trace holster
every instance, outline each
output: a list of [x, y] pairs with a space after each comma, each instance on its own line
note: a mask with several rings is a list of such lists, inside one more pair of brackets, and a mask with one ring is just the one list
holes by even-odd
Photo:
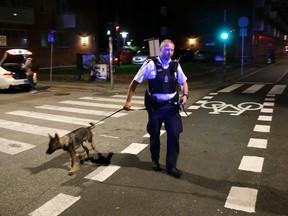
[[146, 108], [147, 111], [151, 111], [157, 107], [157, 98], [149, 93], [149, 92], [146, 88], [144, 100], [144, 104]]

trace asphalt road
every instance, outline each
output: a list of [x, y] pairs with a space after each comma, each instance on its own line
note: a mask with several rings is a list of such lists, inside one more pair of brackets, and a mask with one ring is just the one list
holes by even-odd
[[[45, 154], [49, 140], [48, 134], [64, 134], [91, 121], [96, 122], [118, 110], [122, 107], [128, 83], [115, 83], [112, 89], [109, 83], [85, 83], [81, 82], [67, 83], [39, 83], [39, 94], [13, 92], [0, 94], [0, 125], [1, 129], [0, 162], [1, 181], [0, 215], [121, 215], [214, 215], [259, 215], [263, 216], [288, 215], [287, 200], [287, 131], [287, 79], [286, 70], [288, 62], [280, 61], [276, 64], [261, 69], [251, 67], [245, 76], [238, 79], [239, 71], [228, 74], [224, 83], [220, 73], [190, 80], [189, 104], [185, 107], [189, 117], [182, 111], [184, 131], [181, 135], [181, 151], [177, 167], [183, 171], [183, 176], [179, 179], [169, 176], [164, 172], [155, 172], [151, 170], [149, 147], [149, 138], [145, 130], [147, 118], [146, 111], [142, 110], [144, 86], [138, 89], [133, 105], [136, 110], [128, 112], [122, 111], [112, 117], [106, 119], [93, 130], [97, 145], [97, 152], [109, 159], [102, 165], [88, 161], [78, 167], [75, 175], [67, 176], [70, 166], [69, 155], [61, 149], [50, 156]], [[165, 168], [165, 133], [163, 130], [161, 153], [161, 164]], [[99, 159], [98, 153], [92, 152], [93, 159]]]

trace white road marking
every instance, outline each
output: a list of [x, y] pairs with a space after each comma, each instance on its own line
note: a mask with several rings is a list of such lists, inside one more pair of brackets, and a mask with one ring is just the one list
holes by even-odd
[[70, 132], [71, 131], [66, 130], [56, 129], [57, 128], [44, 127], [36, 125], [29, 124], [17, 122], [9, 121], [4, 120], [0, 119], [0, 128], [8, 129], [10, 130], [28, 133], [29, 134], [33, 134], [37, 135], [46, 136], [49, 134], [53, 134], [58, 133], [58, 135], [62, 136]]
[[[82, 125], [85, 126], [89, 126], [89, 122], [97, 123], [100, 121], [96, 121], [93, 119], [86, 119], [82, 118], [72, 117], [61, 115], [57, 115], [45, 113], [36, 112], [32, 111], [17, 110], [15, 111], [7, 112], [7, 114], [15, 115], [24, 117], [33, 118], [51, 121], [67, 123], [72, 124]], [[101, 123], [103, 123], [102, 121]]]
[[47, 202], [39, 208], [28, 215], [33, 216], [57, 216], [60, 214], [66, 209], [72, 205], [81, 198], [80, 197], [75, 197], [61, 193], [49, 201]]
[[267, 148], [267, 139], [251, 138], [250, 139], [248, 145], [248, 147], [260, 148], [265, 149]]
[[259, 111], [262, 113], [273, 113], [273, 109], [269, 108], [264, 108]]
[[213, 96], [204, 96], [202, 99], [208, 100], [213, 98]]
[[[123, 107], [123, 105], [108, 104], [98, 103], [87, 102], [79, 101], [66, 100], [64, 101], [63, 101], [58, 102], [64, 104], [77, 105], [85, 106], [94, 107], [110, 108], [113, 109], [122, 109]], [[143, 109], [144, 107], [144, 106], [142, 107], [132, 106], [132, 109]]]
[[202, 104], [207, 102], [207, 100], [199, 100], [195, 103], [200, 104]]
[[[193, 112], [187, 112], [185, 113], [184, 111], [181, 111], [180, 114], [182, 117], [186, 117], [190, 116], [192, 113]], [[186, 113], [187, 113], [189, 115], [187, 116]]]
[[255, 212], [255, 208], [258, 191], [259, 190], [248, 188], [242, 187], [238, 187], [232, 186], [231, 188], [224, 207], [237, 210], [246, 212], [253, 213]]
[[275, 101], [275, 98], [265, 98], [264, 101]]
[[238, 169], [241, 170], [255, 172], [262, 172], [263, 165], [264, 161], [264, 159], [263, 157], [251, 156], [243, 156], [243, 157], [239, 166]]
[[186, 109], [191, 109], [195, 110], [200, 108], [202, 106], [196, 105], [192, 105], [190, 106]]
[[[160, 136], [164, 134], [166, 131], [164, 130], [160, 130]], [[150, 137], [149, 133], [148, 133], [143, 136], [143, 137], [148, 138]]]
[[267, 106], [272, 107], [276, 104], [273, 102], [265, 102], [264, 101], [263, 106]]
[[106, 180], [108, 178], [119, 169], [122, 167], [115, 165], [110, 165], [108, 166], [101, 166], [86, 176], [85, 178], [88, 179], [97, 181], [102, 182]]
[[218, 95], [218, 92], [210, 92], [209, 95]]
[[11, 140], [3, 138], [0, 137], [0, 152], [6, 153], [11, 155], [15, 155], [16, 154], [27, 150], [35, 147], [35, 145], [30, 144], [13, 140]]
[[227, 87], [223, 89], [218, 91], [219, 92], [226, 92], [224, 93], [230, 92], [242, 86], [244, 84], [234, 84], [232, 85]]
[[[125, 98], [125, 100], [127, 96], [125, 95], [114, 95], [110, 97], [121, 98]], [[144, 99], [144, 96], [141, 96], [133, 95], [133, 99]]]
[[[47, 105], [43, 105], [41, 106], [37, 106], [34, 108], [43, 109], [57, 111], [69, 112], [74, 113], [78, 113], [91, 115], [104, 116], [108, 116], [112, 114], [114, 112], [109, 112], [93, 110], [77, 108], [69, 107], [59, 106]], [[114, 118], [121, 117], [127, 115], [127, 113], [119, 113], [121, 112], [117, 113], [110, 117], [116, 117]]]
[[270, 94], [277, 94], [275, 95], [279, 94], [283, 94], [281, 93], [285, 90], [286, 86], [287, 85], [277, 85], [273, 86], [273, 88], [267, 93]]
[[254, 130], [252, 131], [261, 132], [270, 132], [270, 126], [266, 125], [255, 125]]
[[148, 146], [148, 144], [136, 143], [131, 143], [130, 145], [123, 150], [122, 149], [121, 153], [134, 154], [136, 155], [137, 154], [141, 151], [146, 147]]
[[260, 115], [257, 120], [262, 121], [272, 121], [272, 116], [268, 116]]
[[[126, 98], [121, 99], [109, 98], [92, 97], [85, 96], [87, 97], [82, 97], [78, 99], [89, 100], [96, 101], [111, 102], [116, 102], [123, 103], [124, 106], [124, 103], [126, 99]], [[135, 100], [133, 96], [133, 104], [142, 104], [143, 106], [144, 102], [143, 100]]]
[[254, 93], [259, 90], [265, 85], [263, 84], [255, 84], [253, 85], [241, 93]]

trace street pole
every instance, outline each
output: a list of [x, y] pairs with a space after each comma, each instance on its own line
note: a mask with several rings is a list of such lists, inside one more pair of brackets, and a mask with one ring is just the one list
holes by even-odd
[[226, 42], [224, 42], [223, 49], [223, 79], [221, 80], [225, 81], [226, 67]]
[[52, 73], [53, 59], [53, 42], [49, 43], [51, 44], [51, 48], [50, 61], [50, 86], [52, 86]]
[[113, 91], [114, 87], [113, 68], [113, 41], [112, 37], [109, 37], [109, 63], [110, 79], [111, 88]]

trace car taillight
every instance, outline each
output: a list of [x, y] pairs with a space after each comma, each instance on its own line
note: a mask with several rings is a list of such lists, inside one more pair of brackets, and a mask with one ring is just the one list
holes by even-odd
[[33, 72], [33, 77], [36, 77], [37, 75], [37, 73], [35, 72]]
[[12, 74], [10, 73], [6, 73], [2, 75], [4, 76], [2, 77], [9, 78], [13, 78]]

